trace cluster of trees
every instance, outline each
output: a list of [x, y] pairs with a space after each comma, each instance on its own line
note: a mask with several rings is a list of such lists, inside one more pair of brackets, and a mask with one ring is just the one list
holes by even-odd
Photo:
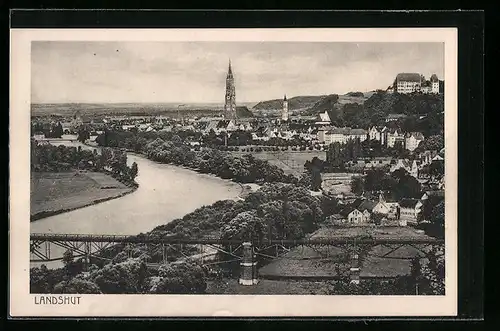
[[282, 169], [270, 164], [269, 162], [255, 158], [250, 154], [244, 155], [240, 157], [236, 157], [218, 150], [209, 148], [205, 148], [199, 152], [192, 151], [190, 147], [183, 143], [181, 139], [175, 136], [169, 141], [165, 141], [159, 138], [147, 144], [143, 152], [151, 159], [159, 162], [185, 166], [195, 169], [203, 173], [210, 173], [225, 179], [232, 179], [238, 182], [244, 183], [255, 182], [279, 182], [294, 183], [298, 180], [292, 175], [285, 175]]
[[49, 144], [39, 144], [33, 140], [31, 142], [31, 170], [37, 172], [59, 172], [75, 170], [75, 169], [101, 172], [105, 172], [111, 175], [118, 180], [128, 185], [136, 185], [134, 180], [138, 173], [138, 168], [135, 162], [129, 167], [127, 164], [127, 156], [125, 151], [121, 150], [113, 150], [105, 147], [100, 154], [95, 150], [82, 149], [81, 147], [70, 147], [62, 145], [56, 146]]
[[328, 294], [335, 295], [445, 295], [445, 276], [444, 251], [434, 246], [425, 259], [415, 258], [411, 260], [411, 269], [409, 275], [400, 276], [394, 279], [382, 281], [378, 280], [364, 280], [359, 284], [351, 284], [347, 273], [338, 281], [330, 282], [328, 288]]
[[338, 98], [323, 98], [309, 110], [314, 113], [327, 111], [331, 120], [333, 125], [340, 127], [348, 126], [354, 128], [367, 128], [374, 125], [379, 126], [385, 125], [385, 119], [388, 114], [404, 114], [408, 116], [396, 124], [401, 128], [408, 132], [422, 132], [426, 137], [431, 135], [442, 134], [444, 125], [444, 99], [442, 94], [437, 95], [433, 94], [409, 94], [387, 93], [384, 91], [378, 91], [362, 104], [354, 103], [340, 104], [337, 102]]
[[306, 169], [306, 173], [310, 179], [310, 184], [304, 186], [309, 187], [314, 191], [321, 191], [322, 181], [321, 173], [325, 167], [325, 162], [317, 157], [313, 157], [311, 161], [307, 160], [303, 167]]
[[418, 216], [419, 220], [419, 224], [418, 227], [423, 230], [429, 235], [434, 237], [443, 239], [445, 234], [445, 205], [443, 197], [430, 196], [428, 199], [424, 200], [423, 205], [421, 211]]
[[38, 122], [34, 122], [31, 126], [31, 132], [32, 136], [35, 132], [42, 132], [46, 138], [61, 138], [64, 133], [62, 125], [59, 121], [55, 124], [50, 124]]
[[435, 135], [427, 137], [424, 141], [422, 141], [419, 145], [415, 150], [415, 152], [422, 152], [428, 150], [435, 151], [439, 151], [443, 149], [444, 147], [444, 136], [442, 135]]
[[168, 235], [177, 235], [183, 237], [195, 238], [212, 234], [219, 234], [223, 238], [243, 239], [247, 238], [256, 239], [281, 238], [298, 239], [315, 230], [318, 224], [324, 220], [323, 205], [319, 198], [311, 196], [306, 188], [284, 183], [266, 183], [256, 192], [250, 193], [244, 201], [235, 201], [229, 200], [219, 201], [209, 206], [204, 206], [185, 216], [181, 219], [177, 219], [165, 225], [159, 226], [151, 231], [147, 236], [161, 237]]
[[413, 176], [409, 175], [407, 171], [403, 169], [399, 169], [390, 174], [389, 174], [382, 170], [377, 169], [373, 170], [368, 170], [365, 177], [356, 177], [352, 180], [351, 187], [352, 192], [359, 195], [365, 192], [381, 192], [381, 191], [389, 193], [389, 197], [397, 201], [398, 201], [404, 198], [420, 198], [422, 193], [421, 190], [421, 184]]
[[[63, 268], [49, 270], [45, 265], [30, 269], [30, 293], [95, 294], [182, 294], [189, 293], [193, 294], [204, 293], [206, 289], [206, 271], [201, 266], [187, 262], [163, 265], [158, 268], [148, 267], [145, 260], [140, 258], [133, 258], [118, 262], [112, 261], [102, 267], [92, 264], [84, 271], [82, 260], [74, 261], [70, 258], [65, 259]], [[80, 270], [75, 272], [74, 264], [81, 266]]]

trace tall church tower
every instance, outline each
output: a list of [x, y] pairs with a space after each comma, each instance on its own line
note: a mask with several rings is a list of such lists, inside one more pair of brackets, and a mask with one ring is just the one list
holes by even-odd
[[225, 104], [224, 108], [225, 114], [228, 118], [235, 119], [236, 115], [235, 89], [234, 83], [234, 79], [231, 66], [231, 62], [229, 59], [228, 75], [227, 73], [226, 81]]
[[286, 95], [284, 95], [283, 103], [282, 108], [281, 117], [282, 121], [288, 121], [289, 117], [288, 107], [288, 103]]

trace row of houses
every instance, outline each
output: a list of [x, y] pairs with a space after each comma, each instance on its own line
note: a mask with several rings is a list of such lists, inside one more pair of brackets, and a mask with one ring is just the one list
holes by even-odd
[[425, 138], [422, 133], [418, 132], [410, 132], [404, 133], [401, 129], [397, 128], [387, 128], [386, 126], [382, 127], [372, 126], [368, 131], [368, 136], [370, 140], [380, 141], [381, 144], [388, 147], [394, 147], [399, 141], [407, 150], [411, 151], [415, 150], [418, 146]]
[[424, 202], [432, 196], [438, 199], [444, 199], [444, 190], [438, 190], [434, 191], [426, 191], [420, 199], [403, 199], [399, 201], [387, 201], [381, 193], [379, 196], [379, 200], [375, 201], [368, 199], [357, 199], [348, 206], [342, 209], [338, 215], [334, 215], [334, 218], [340, 219], [349, 224], [354, 225], [364, 225], [373, 222], [374, 215], [380, 215], [384, 220], [396, 222], [401, 226], [414, 225], [418, 223], [419, 214], [421, 213]]

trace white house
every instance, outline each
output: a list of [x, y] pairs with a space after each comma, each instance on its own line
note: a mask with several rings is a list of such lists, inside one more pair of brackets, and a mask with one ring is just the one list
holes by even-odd
[[418, 216], [421, 211], [422, 205], [423, 205], [421, 201], [417, 199], [403, 199], [399, 202], [400, 210], [400, 219], [402, 223], [407, 222], [404, 224], [409, 223], [416, 224], [418, 221]]
[[397, 202], [390, 202], [386, 201], [382, 194], [379, 194], [379, 199], [375, 206], [373, 207], [372, 212], [384, 215], [389, 219], [395, 219], [398, 217], [398, 213], [399, 205]]
[[370, 140], [374, 140], [381, 141], [381, 131], [375, 126], [374, 126], [369, 129], [368, 133]]
[[341, 215], [347, 218], [348, 223], [353, 224], [358, 224], [365, 223], [365, 216], [362, 212], [357, 209], [353, 208], [347, 208], [341, 212]]
[[337, 142], [343, 144], [350, 140], [353, 140], [359, 138], [360, 141], [363, 141], [367, 139], [367, 131], [363, 129], [339, 128], [334, 128], [334, 129], [327, 131], [323, 133], [324, 139], [324, 143], [328, 145]]
[[418, 132], [407, 133], [405, 140], [405, 148], [410, 151], [412, 151], [416, 149], [420, 143], [420, 142], [424, 141], [424, 137], [422, 133]]

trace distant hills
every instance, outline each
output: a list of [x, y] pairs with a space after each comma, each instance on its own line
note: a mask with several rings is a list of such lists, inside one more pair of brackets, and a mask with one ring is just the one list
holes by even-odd
[[[312, 115], [320, 113], [320, 112], [329, 111], [338, 106], [349, 103], [362, 104], [376, 92], [370, 91], [372, 92], [351, 92], [344, 95], [338, 95], [334, 94], [314, 96], [297, 96], [288, 99], [288, 107], [290, 111], [297, 111], [305, 115]], [[262, 101], [253, 106], [251, 111], [278, 111], [282, 109], [283, 99], [274, 99], [272, 100]]]
[[[320, 100], [325, 96], [321, 95], [319, 96], [299, 96], [293, 97], [288, 99], [288, 107], [290, 111], [296, 110], [305, 109], [310, 107]], [[258, 103], [251, 108], [254, 110], [281, 110], [282, 108], [283, 99], [274, 99], [272, 100], [262, 101]]]

